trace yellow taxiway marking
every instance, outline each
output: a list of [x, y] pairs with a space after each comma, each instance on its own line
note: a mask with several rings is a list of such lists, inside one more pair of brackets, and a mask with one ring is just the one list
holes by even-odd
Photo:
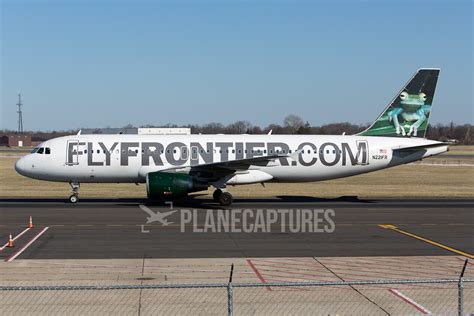
[[474, 259], [474, 255], [455, 249], [450, 247], [431, 240], [425, 238], [405, 231], [400, 229], [394, 225], [390, 224], [382, 224], [377, 226], [385, 229], [389, 229], [394, 231], [405, 235], [430, 244], [444, 249], [455, 253], [466, 257], [472, 259]]

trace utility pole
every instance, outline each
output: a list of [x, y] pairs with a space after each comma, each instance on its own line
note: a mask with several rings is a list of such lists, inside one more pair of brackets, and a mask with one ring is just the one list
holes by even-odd
[[21, 134], [23, 133], [23, 127], [22, 114], [22, 110], [21, 108], [23, 104], [22, 103], [21, 95], [19, 92], [18, 97], [18, 104], [17, 102], [18, 109], [17, 114], [18, 112], [18, 133]]

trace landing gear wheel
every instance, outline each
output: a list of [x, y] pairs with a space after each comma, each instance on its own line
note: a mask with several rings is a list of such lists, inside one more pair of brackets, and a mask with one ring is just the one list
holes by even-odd
[[213, 194], [213, 199], [215, 202], [219, 202], [219, 199], [222, 194], [223, 193], [221, 189], [216, 189]]
[[79, 193], [80, 183], [71, 182], [70, 185], [72, 190], [72, 194], [69, 198], [70, 203], [76, 204], [79, 200]]
[[233, 199], [232, 195], [228, 192], [222, 192], [220, 196], [219, 197], [219, 203], [224, 206], [228, 206], [232, 204]]
[[69, 197], [69, 201], [74, 204], [78, 202], [79, 198], [78, 196], [73, 194], [74, 195], [72, 195]]

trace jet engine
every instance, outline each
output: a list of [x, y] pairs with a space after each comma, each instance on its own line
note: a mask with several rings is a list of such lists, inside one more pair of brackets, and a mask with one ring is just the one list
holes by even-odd
[[147, 174], [146, 179], [147, 196], [151, 199], [172, 199], [186, 196], [189, 193], [198, 191], [207, 190], [208, 184], [196, 180], [187, 174], [181, 173], [159, 172], [152, 172]]

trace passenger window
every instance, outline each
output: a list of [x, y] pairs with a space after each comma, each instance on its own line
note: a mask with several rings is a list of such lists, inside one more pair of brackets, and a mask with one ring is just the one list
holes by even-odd
[[97, 150], [97, 154], [101, 153], [100, 152], [100, 150]]
[[45, 149], [45, 154], [48, 154], [48, 156], [51, 152], [50, 148], [48, 147], [46, 148]]
[[38, 149], [37, 153], [39, 154], [43, 154], [44, 150], [44, 148], [42, 147]]

